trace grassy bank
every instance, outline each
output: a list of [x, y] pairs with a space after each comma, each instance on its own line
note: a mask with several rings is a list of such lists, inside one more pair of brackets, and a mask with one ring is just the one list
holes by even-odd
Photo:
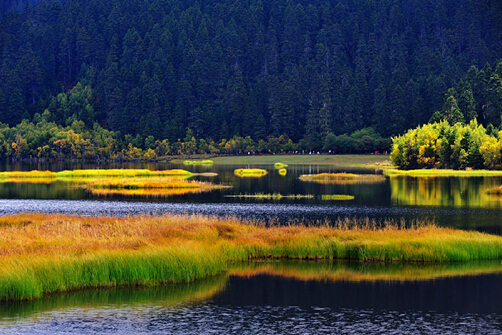
[[228, 269], [229, 262], [256, 259], [345, 259], [369, 261], [433, 262], [479, 260], [484, 259], [502, 259], [502, 237], [475, 232], [469, 232], [437, 227], [433, 225], [416, 225], [412, 228], [400, 229], [397, 223], [388, 223], [378, 230], [370, 221], [362, 222], [347, 219], [334, 224], [339, 228], [294, 226], [278, 227], [266, 227], [260, 224], [244, 223], [234, 218], [220, 219], [201, 216], [132, 217], [119, 219], [115, 218], [96, 218], [55, 215], [24, 214], [13, 216], [0, 217], [0, 300], [17, 300], [37, 298], [49, 293], [96, 287], [147, 286], [170, 283], [188, 282], [220, 273]]
[[426, 177], [481, 177], [502, 176], [502, 171], [486, 170], [461, 170], [439, 169], [429, 169], [407, 170], [402, 170], [390, 169], [384, 171], [384, 174], [391, 177], [394, 176]]
[[385, 177], [381, 175], [365, 174], [339, 173], [322, 173], [318, 174], [300, 175], [299, 180], [327, 184], [341, 184], [364, 183], [370, 183], [381, 182], [385, 181]]
[[389, 156], [381, 155], [267, 155], [251, 156], [232, 156], [218, 157], [214, 158], [214, 164], [249, 165], [275, 165], [279, 159], [281, 163], [287, 165], [308, 165], [312, 164], [319, 165], [330, 165], [348, 168], [372, 168], [381, 169], [392, 168], [394, 167], [390, 162]]

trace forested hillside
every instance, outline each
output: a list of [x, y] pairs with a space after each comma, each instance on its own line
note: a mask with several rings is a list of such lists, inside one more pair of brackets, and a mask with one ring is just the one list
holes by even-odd
[[[14, 125], [48, 109], [51, 121], [65, 127], [80, 119], [90, 128], [96, 120], [104, 128], [117, 132], [119, 138], [129, 134], [168, 140], [172, 143], [185, 137], [189, 127], [197, 139], [228, 139], [237, 134], [258, 140], [273, 136], [286, 135], [296, 142], [304, 137], [310, 148], [321, 149], [328, 133], [339, 135], [370, 127], [386, 138], [428, 121], [433, 113], [445, 105], [445, 94], [450, 86], [458, 89], [450, 95], [458, 97], [470, 89], [463, 80], [472, 65], [478, 67], [469, 74], [487, 76], [500, 70], [485, 67], [502, 56], [502, 2], [498, 0], [448, 0], [428, 1], [406, 0], [289, 0], [182, 0], [47, 0], [25, 10], [4, 15], [0, 23], [0, 122]], [[476, 115], [480, 123], [500, 125], [500, 110], [491, 109], [484, 115], [484, 104], [477, 100]], [[476, 78], [489, 84], [491, 78]], [[13, 4], [21, 3], [14, 0], [2, 4]]]

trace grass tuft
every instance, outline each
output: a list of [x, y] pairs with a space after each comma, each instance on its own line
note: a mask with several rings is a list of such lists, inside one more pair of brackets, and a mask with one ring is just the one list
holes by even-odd
[[502, 176], [502, 171], [486, 170], [461, 170], [439, 169], [428, 169], [408, 170], [404, 170], [390, 169], [384, 171], [384, 174], [390, 177], [395, 176], [423, 177], [471, 177], [498, 176]]

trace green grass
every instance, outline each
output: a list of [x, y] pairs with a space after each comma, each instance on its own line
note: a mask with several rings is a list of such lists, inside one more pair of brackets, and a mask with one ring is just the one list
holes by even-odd
[[484, 170], [461, 170], [439, 169], [429, 169], [407, 170], [402, 170], [390, 169], [384, 171], [384, 174], [391, 177], [394, 176], [426, 177], [477, 177], [502, 176], [502, 171]]
[[323, 200], [353, 200], [355, 197], [352, 195], [345, 195], [336, 194], [332, 195], [322, 195], [321, 198]]
[[261, 155], [259, 156], [233, 156], [217, 157], [213, 159], [216, 165], [226, 164], [235, 165], [273, 165], [280, 159], [281, 163], [289, 165], [308, 165], [312, 164], [321, 165], [329, 165], [342, 167], [386, 169], [395, 167], [390, 162], [389, 156], [381, 155]]
[[98, 218], [56, 215], [25, 214], [0, 217], [0, 300], [26, 300], [38, 298], [51, 293], [103, 287], [146, 286], [190, 282], [227, 271], [230, 262], [252, 260], [275, 259], [342, 259], [366, 261], [403, 262], [458, 262], [476, 260], [502, 260], [502, 237], [472, 231], [470, 232], [438, 227], [425, 222], [416, 221], [406, 228], [404, 223], [389, 221], [378, 223], [368, 219], [344, 219], [333, 223], [335, 228], [328, 226], [294, 226], [266, 226], [261, 222], [243, 222], [235, 218], [218, 219], [213, 217], [177, 215], [158, 217]]

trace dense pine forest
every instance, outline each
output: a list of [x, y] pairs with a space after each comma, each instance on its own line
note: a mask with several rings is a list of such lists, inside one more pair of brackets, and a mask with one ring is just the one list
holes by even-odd
[[[326, 150], [330, 148], [337, 152], [359, 152], [365, 141], [380, 140], [377, 147], [368, 145], [364, 150], [391, 147], [384, 139], [431, 120], [444, 118], [466, 122], [475, 118], [485, 126], [500, 127], [502, 106], [502, 64], [496, 60], [502, 57], [502, 2], [495, 0], [447, 0], [429, 1], [407, 0], [289, 0], [220, 0], [216, 1], [146, 0], [13, 0], [2, 2], [0, 11], [0, 119], [4, 143], [3, 154], [34, 155], [46, 146], [47, 155], [58, 151], [56, 142], [67, 138], [69, 130], [96, 144], [94, 132], [107, 132], [117, 152], [127, 150], [129, 144], [144, 150], [155, 150], [160, 143], [184, 143], [194, 138], [197, 145], [213, 143], [213, 149], [224, 148], [230, 138], [257, 144], [281, 141], [286, 149]], [[18, 145], [32, 145], [20, 133], [42, 121], [51, 129], [25, 152]]]

